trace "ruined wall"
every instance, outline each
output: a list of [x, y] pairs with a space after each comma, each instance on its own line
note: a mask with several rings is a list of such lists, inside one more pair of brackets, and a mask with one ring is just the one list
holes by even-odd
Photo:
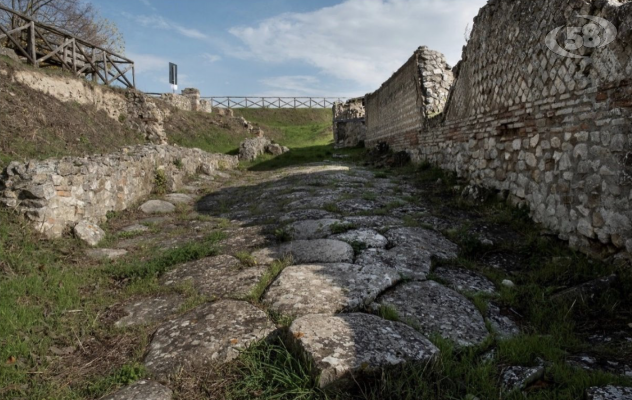
[[424, 128], [427, 116], [432, 116], [443, 111], [453, 79], [453, 75], [442, 54], [421, 46], [406, 63], [388, 80], [376, 91], [366, 96], [366, 109], [367, 143], [371, 145], [381, 141], [388, 141], [397, 146], [403, 148], [416, 145], [417, 136]]
[[239, 164], [236, 156], [207, 153], [201, 150], [162, 145], [145, 145], [124, 149], [120, 152], [102, 156], [72, 157], [42, 161], [31, 161], [26, 163], [12, 162], [0, 175], [0, 204], [15, 209], [31, 221], [36, 229], [50, 237], [59, 237], [66, 227], [71, 227], [83, 220], [98, 223], [104, 220], [108, 211], [120, 211], [132, 206], [150, 194], [154, 188], [156, 172], [160, 169], [164, 171], [169, 191], [177, 191], [186, 175], [201, 172], [209, 174], [218, 169], [233, 169]]
[[366, 137], [365, 111], [364, 98], [351, 99], [344, 103], [336, 102], [333, 107], [333, 129], [335, 148], [356, 147], [365, 141]]
[[[632, 55], [632, 1], [547, 0], [511, 2], [491, 0], [480, 12], [476, 19], [471, 39], [464, 51], [462, 60], [456, 68], [456, 78], [445, 112], [425, 121], [423, 129], [413, 138], [383, 137], [396, 150], [407, 150], [415, 161], [427, 160], [469, 179], [471, 183], [505, 191], [513, 202], [528, 205], [533, 218], [583, 250], [591, 248], [632, 251]], [[546, 47], [545, 38], [550, 31], [561, 26], [584, 28], [590, 21], [575, 17], [579, 14], [605, 18], [615, 26], [618, 33], [614, 42], [603, 48], [584, 47], [579, 50], [581, 57], [574, 58], [558, 55]]]
[[182, 90], [182, 95], [167, 93], [160, 95], [161, 100], [174, 107], [186, 111], [196, 111], [210, 113], [212, 112], [211, 102], [200, 98], [200, 93], [198, 89], [194, 88], [187, 88]]

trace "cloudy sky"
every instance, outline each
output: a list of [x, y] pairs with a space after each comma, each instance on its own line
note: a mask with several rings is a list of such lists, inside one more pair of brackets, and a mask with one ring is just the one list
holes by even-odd
[[105, 17], [115, 22], [125, 37], [127, 55], [136, 62], [138, 88], [148, 92], [170, 92], [168, 81], [168, 62], [179, 64], [179, 88], [198, 87], [204, 96], [242, 95], [354, 97], [373, 91], [405, 62], [419, 45], [426, 45], [445, 54], [452, 66], [460, 59], [465, 29], [487, 0], [185, 0], [92, 0]]

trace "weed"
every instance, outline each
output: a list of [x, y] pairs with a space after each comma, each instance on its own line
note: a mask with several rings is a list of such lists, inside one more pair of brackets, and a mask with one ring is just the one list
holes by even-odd
[[124, 123], [126, 121], [127, 117], [126, 115], [121, 113], [122, 114], [119, 114], [118, 120], [120, 123]]
[[177, 169], [181, 170], [184, 166], [184, 165], [181, 159], [175, 159], [174, 161], [173, 159], [173, 164]]
[[381, 318], [392, 321], [399, 321], [400, 319], [399, 314], [395, 308], [389, 305], [380, 305], [378, 309], [377, 313]]
[[374, 175], [376, 179], [386, 179], [388, 178], [388, 174], [385, 172], [378, 172], [374, 174]]
[[363, 199], [369, 201], [373, 201], [377, 199], [377, 194], [373, 192], [366, 192], [368, 193], [364, 193], [362, 196]]
[[292, 235], [287, 228], [279, 228], [274, 231], [274, 235], [277, 241], [282, 243], [284, 242], [288, 242], [292, 240]]
[[165, 193], [166, 193], [167, 187], [167, 178], [164, 169], [159, 169], [155, 171], [154, 184], [154, 192], [157, 194], [161, 195]]
[[357, 229], [357, 225], [350, 223], [341, 223], [337, 222], [333, 224], [332, 223], [329, 228], [332, 234], [341, 234], [347, 232], [351, 230]]
[[334, 203], [328, 203], [323, 206], [323, 208], [324, 210], [332, 213], [340, 213], [340, 210], [338, 206]]
[[354, 251], [354, 253], [356, 256], [360, 254], [363, 251], [367, 249], [367, 247], [366, 243], [358, 241], [354, 241], [350, 243], [350, 244]]
[[281, 260], [275, 260], [269, 267], [265, 274], [261, 278], [260, 280], [247, 297], [247, 299], [253, 302], [258, 302], [263, 294], [267, 288], [278, 275], [288, 266], [292, 264], [292, 260], [291, 257], [287, 257]]
[[256, 259], [248, 252], [246, 251], [240, 251], [236, 253], [235, 253], [234, 257], [238, 259], [244, 267], [253, 267], [257, 265]]
[[222, 232], [212, 232], [205, 240], [198, 242], [191, 242], [186, 244], [181, 247], [163, 251], [154, 258], [148, 261], [134, 260], [123, 261], [112, 265], [108, 267], [107, 273], [114, 278], [119, 280], [128, 279], [144, 279], [159, 276], [167, 270], [171, 266], [206, 257], [218, 254], [217, 244], [227, 236]]

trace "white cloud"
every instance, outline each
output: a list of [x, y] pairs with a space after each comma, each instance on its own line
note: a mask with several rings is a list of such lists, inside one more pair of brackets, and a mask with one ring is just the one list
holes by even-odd
[[148, 27], [174, 31], [186, 37], [202, 40], [212, 40], [209, 36], [196, 29], [188, 28], [168, 20], [161, 16], [157, 15], [134, 15], [127, 13], [123, 13], [124, 16], [135, 21], [144, 27]]
[[272, 89], [263, 94], [269, 96], [277, 96], [312, 95], [319, 95], [323, 93], [320, 90], [316, 88], [320, 82], [318, 78], [311, 76], [296, 75], [298, 76], [285, 76], [271, 77], [260, 80], [260, 83]]
[[149, 8], [153, 10], [157, 10], [156, 9], [151, 3], [149, 0], [140, 0], [141, 4], [142, 3]]
[[212, 64], [222, 59], [221, 56], [213, 54], [205, 53], [203, 53], [202, 56], [203, 60], [204, 59], [207, 64]]
[[290, 61], [301, 61], [316, 67], [325, 74], [358, 83], [361, 88], [367, 91], [375, 89], [403, 64], [418, 46], [424, 45], [444, 53], [450, 62], [454, 64], [460, 59], [466, 25], [470, 23], [486, 0], [347, 0], [340, 4], [306, 13], [286, 13], [264, 20], [255, 26], [230, 28], [229, 32], [242, 41], [247, 49], [236, 49], [229, 55], [245, 58], [250, 57], [273, 63], [284, 63]]
[[154, 71], [164, 70], [167, 75], [168, 69], [169, 60], [162, 57], [150, 54], [145, 54], [128, 52], [127, 56], [134, 61], [135, 71], [137, 73], [143, 73], [147, 72]]

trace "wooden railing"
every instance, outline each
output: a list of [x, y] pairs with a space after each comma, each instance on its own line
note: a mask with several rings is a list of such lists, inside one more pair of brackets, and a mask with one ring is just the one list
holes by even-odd
[[[54, 66], [70, 71], [77, 76], [89, 78], [93, 81], [107, 85], [117, 82], [128, 88], [135, 88], [135, 73], [133, 61], [104, 48], [90, 43], [61, 30], [41, 23], [12, 9], [0, 5], [0, 12], [4, 12], [17, 19], [21, 23], [15, 28], [0, 25], [0, 41], [4, 40], [18, 55], [26, 58], [27, 62], [37, 67]], [[127, 76], [131, 71], [131, 77]]]
[[211, 102], [212, 107], [227, 108], [317, 108], [332, 108], [335, 102], [344, 102], [345, 98], [329, 97], [267, 97], [245, 96], [223, 96], [219, 97], [201, 97]]

